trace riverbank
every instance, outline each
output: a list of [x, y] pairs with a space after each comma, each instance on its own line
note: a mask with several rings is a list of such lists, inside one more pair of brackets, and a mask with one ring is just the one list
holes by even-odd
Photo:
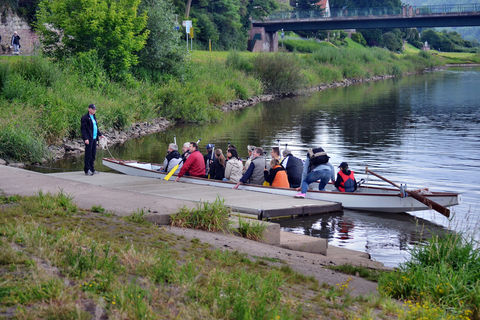
[[[346, 48], [327, 48], [327, 52], [312, 54], [268, 54], [212, 52], [194, 52], [191, 57], [191, 68], [183, 79], [177, 80], [172, 79], [159, 84], [138, 81], [124, 84], [110, 82], [94, 74], [81, 74], [70, 66], [58, 65], [40, 57], [2, 57], [0, 67], [0, 103], [4, 117], [0, 121], [0, 157], [12, 163], [35, 163], [58, 159], [66, 155], [82, 153], [83, 146], [79, 137], [79, 119], [90, 102], [95, 102], [99, 108], [98, 116], [100, 124], [109, 138], [111, 144], [123, 143], [127, 139], [157, 132], [178, 122], [195, 123], [220, 120], [222, 111], [237, 110], [265, 101], [341, 86], [384, 79], [417, 72], [440, 65], [441, 61], [435, 57], [424, 54], [412, 54], [398, 55], [379, 48], [350, 49]], [[258, 70], [255, 65], [273, 64], [266, 69]], [[288, 76], [271, 78], [269, 71]], [[94, 76], [101, 79], [91, 80]]]

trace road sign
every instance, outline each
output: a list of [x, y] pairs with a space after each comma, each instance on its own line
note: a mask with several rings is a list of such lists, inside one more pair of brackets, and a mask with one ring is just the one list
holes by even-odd
[[190, 29], [192, 26], [192, 21], [190, 20], [184, 20], [182, 23], [182, 27], [183, 25], [186, 29], [186, 33], [190, 33]]

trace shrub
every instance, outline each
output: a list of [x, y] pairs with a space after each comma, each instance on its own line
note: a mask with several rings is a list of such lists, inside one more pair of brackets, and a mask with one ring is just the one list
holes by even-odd
[[37, 56], [31, 56], [33, 57], [24, 58], [16, 61], [12, 67], [15, 69], [16, 73], [20, 74], [24, 79], [49, 87], [57, 80], [62, 73], [57, 65], [41, 57]]
[[171, 224], [174, 226], [199, 229], [210, 231], [227, 231], [229, 224], [229, 216], [231, 209], [225, 205], [223, 199], [217, 198], [213, 203], [205, 202], [198, 204], [196, 209], [189, 209], [185, 207], [179, 210], [179, 212], [171, 216]]
[[46, 147], [42, 137], [36, 134], [28, 128], [20, 124], [7, 124], [0, 127], [0, 158], [16, 161], [35, 162], [41, 162], [46, 153]]
[[255, 57], [254, 62], [254, 73], [262, 82], [267, 92], [272, 93], [278, 93], [291, 92], [302, 86], [304, 81], [299, 63], [296, 56], [294, 56], [282, 53], [278, 53], [274, 54], [260, 54]]
[[239, 52], [235, 51], [231, 51], [228, 55], [226, 61], [226, 65], [235, 69], [249, 73], [253, 70], [253, 65], [251, 60], [246, 57], [241, 55]]
[[382, 275], [379, 281], [379, 287], [380, 291], [395, 298], [412, 300], [424, 304], [434, 305], [455, 314], [460, 315], [468, 313], [475, 319], [479, 317], [480, 295], [480, 250], [476, 248], [473, 240], [468, 241], [464, 239], [462, 235], [452, 234], [441, 236], [433, 236], [426, 245], [415, 247], [411, 252], [411, 259], [400, 266], [398, 271]]
[[367, 45], [367, 43], [365, 39], [361, 33], [357, 32], [353, 33], [352, 32], [351, 39], [354, 41], [365, 46]]
[[257, 241], [263, 239], [263, 234], [267, 227], [267, 225], [259, 222], [249, 222], [239, 218], [238, 224], [239, 222], [238, 232], [244, 237], [248, 239]]

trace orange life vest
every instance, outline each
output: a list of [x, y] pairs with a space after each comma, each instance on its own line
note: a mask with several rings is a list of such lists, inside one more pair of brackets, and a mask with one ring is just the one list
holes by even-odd
[[340, 170], [338, 173], [341, 177], [343, 181], [340, 184], [338, 188], [340, 192], [352, 192], [355, 190], [354, 185], [355, 181], [354, 172], [352, 171], [350, 171], [350, 175], [346, 175], [343, 171], [344, 170]]
[[[286, 170], [281, 170], [277, 172], [273, 181], [271, 185], [272, 187], [285, 188], [290, 188], [290, 185], [288, 179]], [[282, 166], [278, 165], [273, 168], [274, 169]]]

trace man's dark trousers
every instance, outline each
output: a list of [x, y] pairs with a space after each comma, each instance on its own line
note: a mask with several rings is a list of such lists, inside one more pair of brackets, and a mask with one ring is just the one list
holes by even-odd
[[89, 145], [85, 144], [85, 155], [84, 168], [84, 172], [87, 173], [89, 169], [93, 174], [94, 172], [94, 163], [96, 155], [96, 139], [91, 139]]

